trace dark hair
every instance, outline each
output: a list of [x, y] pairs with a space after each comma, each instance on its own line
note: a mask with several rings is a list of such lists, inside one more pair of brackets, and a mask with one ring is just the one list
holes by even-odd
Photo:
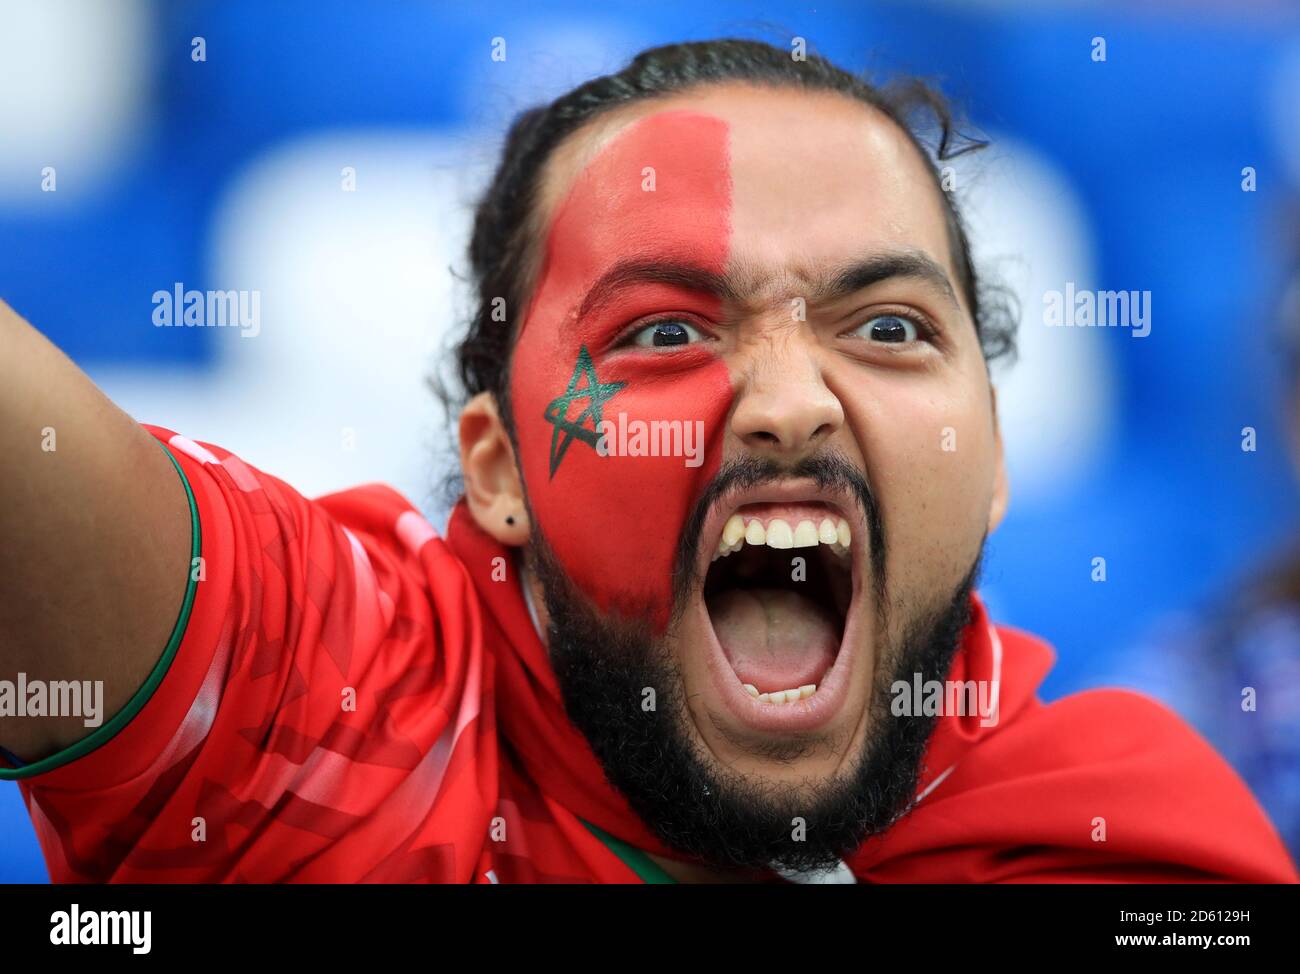
[[[603, 113], [623, 105], [708, 84], [735, 81], [842, 93], [874, 107], [896, 123], [926, 161], [945, 208], [952, 253], [964, 299], [970, 307], [986, 361], [1014, 351], [1015, 316], [1011, 314], [1005, 290], [982, 286], [971, 261], [964, 223], [949, 193], [943, 190], [938, 163], [988, 144], [958, 134], [947, 102], [936, 90], [914, 77], [879, 87], [813, 53], [797, 60], [791, 52], [754, 39], [724, 39], [666, 45], [643, 50], [622, 71], [590, 80], [549, 103], [520, 113], [510, 126], [494, 178], [476, 207], [469, 257], [478, 306], [454, 355], [463, 398], [487, 391], [494, 393], [507, 429], [513, 429], [509, 413], [508, 380], [517, 310], [522, 317], [533, 282], [525, 280], [538, 262], [530, 260], [541, 229], [533, 225], [544, 166], [555, 149], [570, 134]], [[931, 153], [921, 144], [924, 125], [926, 115], [938, 138]], [[450, 414], [458, 403], [435, 379], [435, 386]], [[503, 298], [508, 320], [493, 320]]]

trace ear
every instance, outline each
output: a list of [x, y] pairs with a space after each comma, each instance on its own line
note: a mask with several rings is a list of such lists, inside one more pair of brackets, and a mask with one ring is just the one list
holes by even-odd
[[460, 459], [468, 507], [478, 526], [503, 545], [522, 546], [529, 536], [529, 521], [524, 502], [523, 486], [511, 443], [497, 409], [494, 396], [487, 391], [473, 397], [464, 407], [459, 418]]
[[1001, 523], [1008, 507], [1009, 499], [1009, 485], [1006, 468], [1003, 443], [998, 416], [996, 390], [990, 384], [990, 390], [995, 440], [995, 476], [989, 514], [987, 533], [991, 535]]

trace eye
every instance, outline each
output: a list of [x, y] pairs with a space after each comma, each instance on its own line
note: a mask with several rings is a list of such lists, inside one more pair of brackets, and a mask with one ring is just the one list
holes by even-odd
[[653, 322], [638, 330], [631, 337], [631, 344], [642, 347], [658, 347], [684, 345], [704, 338], [700, 331], [685, 321], [678, 319], [666, 319]]
[[917, 323], [907, 318], [896, 314], [876, 315], [846, 334], [861, 337], [873, 342], [895, 344], [903, 344], [916, 341], [919, 336]]

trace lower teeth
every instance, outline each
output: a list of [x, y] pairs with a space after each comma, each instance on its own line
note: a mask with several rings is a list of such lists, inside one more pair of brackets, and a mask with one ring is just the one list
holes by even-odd
[[811, 684], [792, 689], [767, 693], [760, 693], [755, 685], [749, 684], [744, 684], [745, 690], [753, 697], [764, 703], [788, 703], [807, 698], [813, 695], [817, 689], [816, 684]]

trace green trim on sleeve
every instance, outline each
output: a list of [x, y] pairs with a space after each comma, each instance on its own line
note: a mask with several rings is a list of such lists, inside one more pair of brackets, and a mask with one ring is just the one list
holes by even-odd
[[192, 532], [189, 578], [179, 614], [163, 654], [144, 683], [114, 717], [86, 737], [47, 757], [15, 769], [0, 768], [0, 781], [25, 779], [48, 772], [76, 760], [97, 749], [109, 741], [138, 714], [155, 692], [168, 670], [183, 639], [191, 614], [197, 587], [197, 581], [193, 569], [201, 552], [201, 531], [195, 496], [182, 468], [170, 450], [158, 440], [179, 475], [185, 490], [190, 511]]
[[677, 884], [677, 881], [666, 872], [643, 851], [620, 840], [583, 819], [578, 820], [599, 839], [627, 866], [646, 884]]

